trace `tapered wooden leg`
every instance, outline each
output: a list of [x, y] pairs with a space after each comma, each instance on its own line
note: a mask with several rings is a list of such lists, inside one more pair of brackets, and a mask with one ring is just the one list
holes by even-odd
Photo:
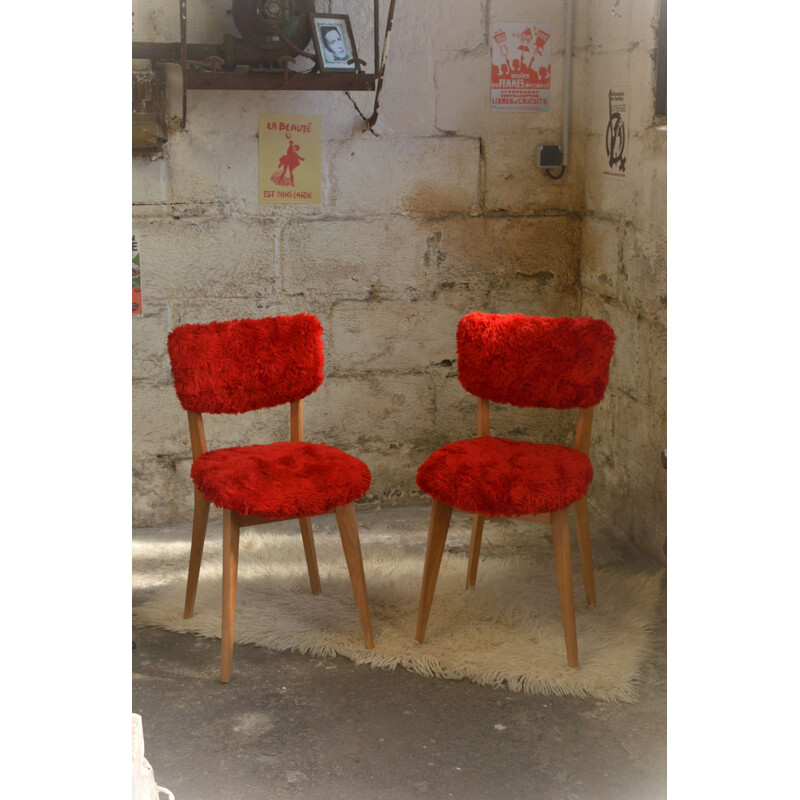
[[588, 520], [588, 500], [584, 498], [575, 503], [575, 521], [578, 545], [581, 561], [583, 580], [587, 602], [590, 606], [596, 603], [596, 596]]
[[309, 576], [312, 595], [321, 593], [321, 586], [311, 523], [311, 519], [307, 517], [299, 519], [303, 543]]
[[336, 516], [346, 562], [348, 567], [365, 643], [366, 649], [374, 649], [374, 644], [363, 564], [354, 505], [350, 502], [347, 506], [336, 508]]
[[472, 521], [472, 529], [467, 575], [466, 590], [475, 586], [478, 567], [484, 521], [484, 517], [480, 515], [474, 515]]
[[569, 527], [567, 510], [563, 509], [552, 513], [551, 518], [551, 524], [557, 580], [566, 647], [568, 666], [573, 667], [578, 667], [578, 657], [572, 575], [569, 536]]
[[196, 488], [194, 494], [194, 511], [190, 559], [184, 610], [184, 619], [190, 619], [193, 615], [197, 588], [209, 512], [209, 503]]
[[427, 545], [423, 573], [416, 633], [415, 638], [418, 643], [423, 643], [440, 566], [450, 522], [452, 511], [452, 507], [433, 499]]
[[223, 515], [223, 555], [222, 624], [221, 667], [221, 681], [225, 683], [230, 682], [232, 663], [238, 563], [239, 537], [239, 522], [236, 513], [226, 509]]

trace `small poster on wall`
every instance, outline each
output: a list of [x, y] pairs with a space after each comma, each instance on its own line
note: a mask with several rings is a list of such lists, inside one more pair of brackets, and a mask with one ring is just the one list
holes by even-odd
[[626, 175], [627, 153], [628, 106], [629, 88], [609, 88], [607, 101], [608, 117], [605, 136], [605, 156], [603, 172], [605, 176], [617, 179], [624, 179]]
[[531, 23], [493, 23], [491, 97], [491, 111], [512, 112], [546, 112], [549, 108], [551, 68], [551, 26]]
[[138, 246], [134, 233], [132, 236], [132, 316], [142, 316], [142, 311], [141, 276], [140, 257]]
[[299, 115], [259, 114], [259, 203], [293, 204], [298, 203], [321, 204], [321, 115]]

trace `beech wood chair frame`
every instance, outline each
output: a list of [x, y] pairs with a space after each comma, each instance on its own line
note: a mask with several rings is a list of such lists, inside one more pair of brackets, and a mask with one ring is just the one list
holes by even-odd
[[[575, 668], [579, 667], [571, 559], [568, 507], [553, 512], [520, 516], [522, 520], [551, 525], [558, 590], [568, 665]], [[423, 644], [453, 508], [433, 498], [415, 639], [418, 643]], [[573, 504], [578, 545], [587, 604], [596, 604], [596, 596], [589, 531], [587, 498], [585, 496]], [[467, 590], [475, 587], [485, 516], [473, 514], [466, 583]], [[588, 456], [594, 407], [579, 409], [573, 446]], [[490, 436], [490, 401], [479, 397], [477, 401], [477, 436]]]
[[[231, 679], [238, 565], [239, 537], [241, 528], [284, 520], [241, 515], [231, 509], [223, 509], [223, 575], [222, 600], [221, 682], [226, 683]], [[366, 648], [374, 649], [374, 642], [354, 502], [335, 509], [336, 519], [355, 599]], [[183, 619], [190, 619], [193, 615], [210, 506], [209, 502], [195, 486], [192, 540]], [[318, 594], [322, 591], [310, 517], [301, 517], [299, 521], [312, 594]], [[208, 451], [202, 413], [188, 411], [188, 417], [193, 460]], [[290, 403], [290, 442], [303, 442], [303, 399]]]

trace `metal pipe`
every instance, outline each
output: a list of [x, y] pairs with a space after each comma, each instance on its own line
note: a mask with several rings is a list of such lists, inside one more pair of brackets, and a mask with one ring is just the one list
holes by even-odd
[[182, 83], [182, 117], [181, 130], [186, 129], [187, 111], [187, 89], [186, 82], [187, 60], [187, 30], [186, 7], [186, 0], [180, 0], [180, 21], [181, 43], [181, 61]]
[[379, 24], [379, 0], [374, 0], [374, 23], [373, 27], [374, 39], [374, 55], [373, 70], [376, 75], [378, 71], [378, 64], [380, 56]]
[[568, 155], [570, 116], [570, 104], [572, 45], [573, 17], [573, 0], [567, 0], [566, 5], [565, 59], [565, 70], [563, 104], [562, 159], [562, 166], [566, 167], [568, 160]]

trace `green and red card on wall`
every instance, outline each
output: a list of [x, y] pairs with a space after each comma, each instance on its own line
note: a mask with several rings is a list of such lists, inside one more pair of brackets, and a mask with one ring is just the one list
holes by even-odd
[[133, 316], [141, 316], [142, 312], [141, 277], [140, 255], [138, 251], [138, 246], [134, 234], [132, 240], [132, 250], [133, 254], [132, 261], [132, 312]]

